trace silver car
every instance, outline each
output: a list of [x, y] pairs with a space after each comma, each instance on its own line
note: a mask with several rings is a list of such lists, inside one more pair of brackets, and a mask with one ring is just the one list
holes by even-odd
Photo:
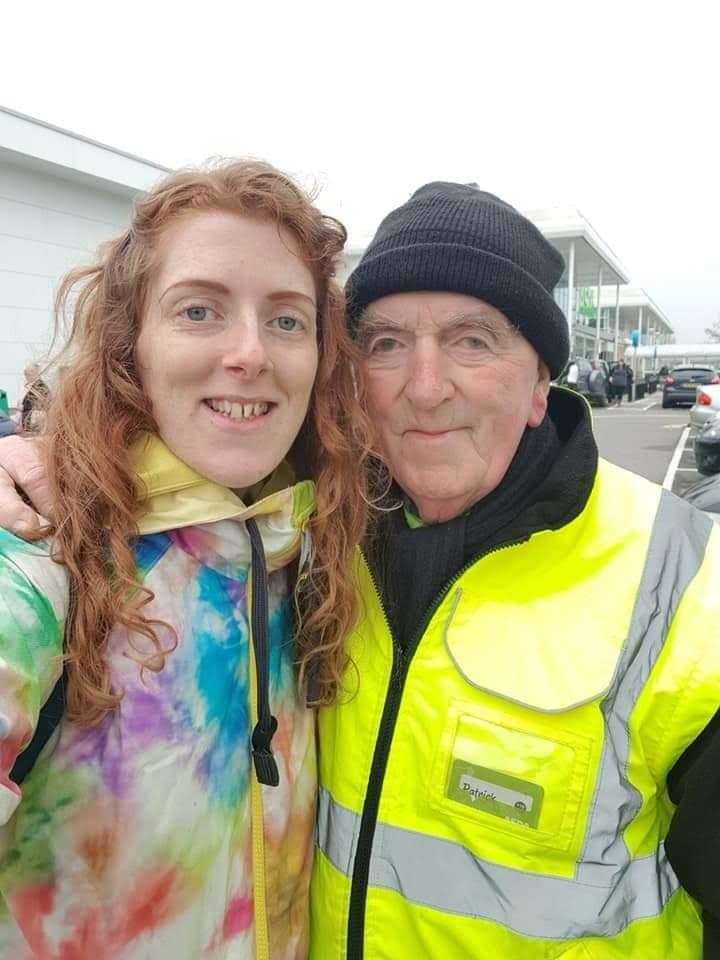
[[712, 384], [705, 384], [696, 388], [696, 401], [690, 411], [690, 425], [696, 428], [700, 428], [711, 419], [720, 413], [720, 384], [716, 385]]

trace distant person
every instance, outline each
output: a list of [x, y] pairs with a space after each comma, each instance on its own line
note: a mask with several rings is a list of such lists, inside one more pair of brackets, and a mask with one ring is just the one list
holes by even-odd
[[25, 383], [25, 392], [22, 403], [21, 426], [24, 433], [36, 432], [44, 415], [44, 410], [49, 394], [49, 389], [46, 383], [41, 379], [41, 368], [37, 363], [27, 365], [24, 371]]
[[628, 367], [622, 359], [613, 369], [611, 374], [612, 400], [615, 406], [621, 406], [623, 396], [628, 386]]
[[607, 378], [602, 363], [598, 360], [592, 361], [592, 369], [588, 378], [588, 389], [592, 400], [601, 402], [604, 406], [607, 398]]
[[627, 368], [627, 388], [628, 402], [633, 402], [633, 387], [634, 375], [632, 367], [628, 365]]
[[579, 368], [577, 362], [572, 361], [567, 368], [566, 379], [567, 386], [575, 390], [577, 389], [579, 374]]

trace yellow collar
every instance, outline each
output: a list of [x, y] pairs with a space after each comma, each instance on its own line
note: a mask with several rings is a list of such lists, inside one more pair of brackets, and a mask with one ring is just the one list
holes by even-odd
[[279, 512], [292, 519], [294, 526], [299, 529], [314, 510], [314, 488], [310, 480], [294, 484], [294, 475], [291, 466], [285, 461], [267, 478], [248, 491], [248, 498], [253, 501], [248, 505], [230, 489], [205, 478], [173, 454], [158, 436], [147, 434], [135, 443], [130, 452], [130, 462], [136, 474], [138, 495], [141, 510], [138, 525], [141, 534], [148, 534], [226, 519], [242, 519]]

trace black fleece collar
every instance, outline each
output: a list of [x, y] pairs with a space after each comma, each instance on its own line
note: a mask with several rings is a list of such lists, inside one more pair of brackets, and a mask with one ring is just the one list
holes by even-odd
[[541, 426], [535, 429], [528, 428], [505, 477], [498, 488], [472, 508], [467, 522], [464, 553], [467, 563], [475, 555], [505, 543], [514, 543], [528, 538], [538, 531], [559, 529], [572, 521], [584, 508], [594, 484], [598, 461], [598, 450], [592, 430], [591, 414], [587, 403], [575, 393], [559, 388], [551, 388], [547, 414]]
[[[444, 523], [410, 529], [400, 508], [383, 514], [366, 545], [366, 552], [396, 639], [404, 645], [419, 627], [434, 599], [463, 567], [494, 549], [525, 540], [540, 530], [557, 529], [572, 521], [584, 508], [593, 486], [597, 469], [598, 453], [593, 434], [589, 407], [578, 395], [561, 388], [551, 388], [547, 414], [540, 427], [527, 429], [504, 479], [496, 490], [473, 506], [467, 513]], [[395, 487], [396, 504], [402, 493]]]

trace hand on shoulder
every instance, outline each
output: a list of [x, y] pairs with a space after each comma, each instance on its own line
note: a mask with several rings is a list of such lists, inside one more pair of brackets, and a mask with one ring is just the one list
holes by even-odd
[[[42, 457], [42, 448], [40, 438], [11, 436], [0, 440], [0, 526], [20, 537], [34, 536], [47, 522], [46, 518], [51, 512], [51, 498], [46, 469]], [[32, 505], [28, 505], [19, 494], [20, 489]]]

